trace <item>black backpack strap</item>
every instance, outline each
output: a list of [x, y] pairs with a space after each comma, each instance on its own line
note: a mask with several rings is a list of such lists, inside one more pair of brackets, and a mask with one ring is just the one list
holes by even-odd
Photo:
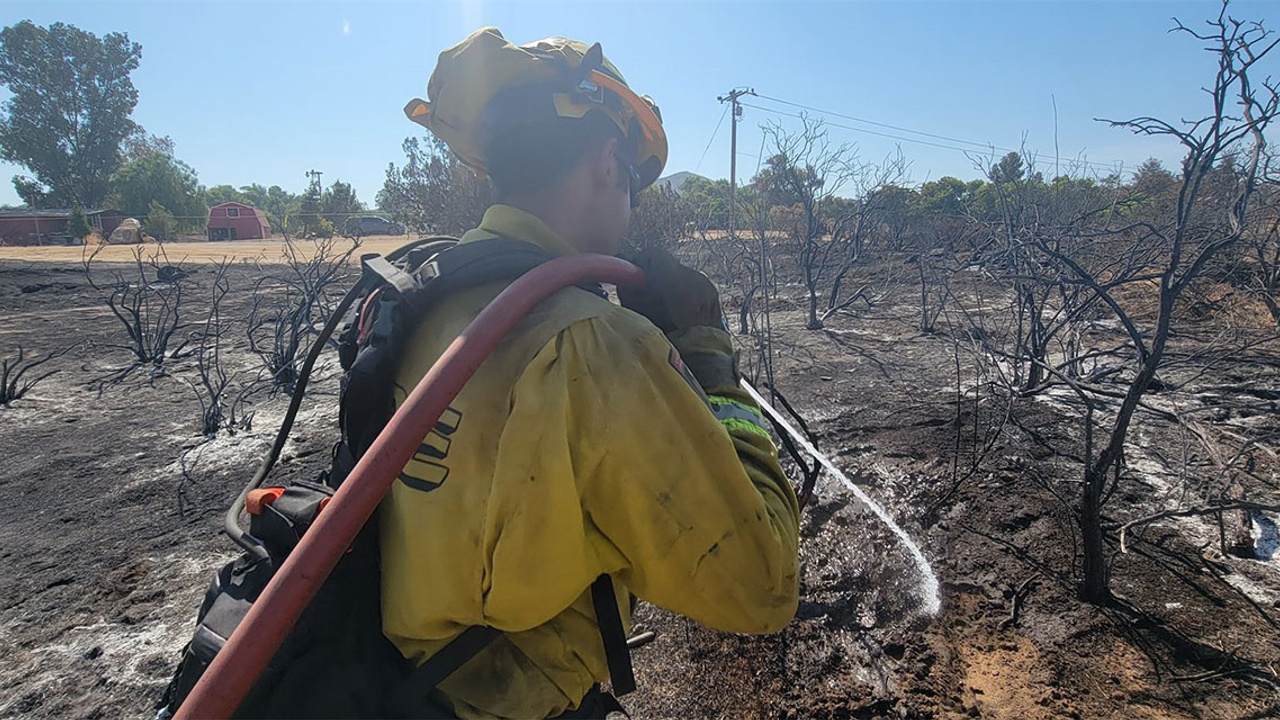
[[[413, 707], [413, 699], [425, 696], [502, 634], [499, 630], [486, 626], [470, 626], [424, 662], [410, 672], [401, 686], [395, 705], [402, 707]], [[608, 574], [602, 574], [591, 585], [592, 602], [604, 647], [614, 695], [620, 696], [635, 691], [636, 685], [629, 650], [612, 580]]]
[[410, 672], [406, 686], [416, 693], [425, 693], [434, 688], [502, 634], [499, 630], [486, 626], [470, 626], [422, 664]]
[[[419, 308], [434, 302], [442, 295], [501, 280], [513, 280], [538, 266], [555, 258], [554, 255], [531, 243], [503, 238], [492, 238], [457, 244], [434, 256], [420, 266], [415, 273], [423, 289], [409, 297]], [[598, 283], [584, 282], [577, 285], [582, 289], [608, 299]]]
[[434, 256], [420, 266], [415, 272], [424, 288], [423, 296], [433, 299], [445, 294], [501, 280], [512, 280], [554, 258], [551, 254], [531, 243], [499, 238], [457, 244]]
[[405, 673], [402, 680], [389, 694], [385, 703], [387, 717], [454, 717], [433, 693], [437, 686], [502, 634], [497, 629], [485, 626], [470, 626], [423, 663]]
[[611, 576], [602, 573], [591, 585], [592, 600], [604, 647], [614, 695], [621, 696], [636, 690], [636, 685], [627, 640], [617, 602], [617, 598]]

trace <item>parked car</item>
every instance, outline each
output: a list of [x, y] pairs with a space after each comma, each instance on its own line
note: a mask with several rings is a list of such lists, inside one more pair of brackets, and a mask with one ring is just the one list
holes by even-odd
[[382, 217], [376, 216], [358, 216], [349, 218], [343, 225], [343, 235], [351, 237], [360, 237], [374, 235], [402, 235], [406, 233], [405, 227], [401, 224], [392, 222]]

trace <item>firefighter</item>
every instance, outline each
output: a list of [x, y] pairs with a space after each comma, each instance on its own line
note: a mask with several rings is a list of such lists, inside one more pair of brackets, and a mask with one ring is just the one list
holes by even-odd
[[[769, 634], [787, 625], [797, 607], [798, 506], [759, 408], [739, 389], [736, 359], [715, 288], [705, 276], [653, 252], [636, 258], [648, 276], [645, 288], [620, 292], [621, 307], [587, 288], [567, 288], [540, 304], [480, 367], [403, 472], [380, 510], [384, 632], [405, 657], [423, 664], [470, 626], [494, 627], [502, 633], [437, 685], [435, 699], [461, 718], [601, 716], [613, 703], [598, 689], [610, 671], [590, 587], [602, 576], [625, 623], [629, 623], [632, 595], [722, 631]], [[594, 47], [558, 37], [516, 47], [493, 28], [483, 28], [440, 55], [428, 86], [428, 101], [411, 101], [405, 113], [443, 140], [464, 164], [490, 178], [498, 200], [461, 242], [502, 238], [530, 243], [554, 255], [619, 252], [636, 194], [659, 178], [668, 147], [656, 105], [631, 91], [619, 71]], [[397, 375], [398, 388], [411, 389], [464, 327], [505, 285], [497, 282], [460, 292], [433, 308], [412, 337]]]

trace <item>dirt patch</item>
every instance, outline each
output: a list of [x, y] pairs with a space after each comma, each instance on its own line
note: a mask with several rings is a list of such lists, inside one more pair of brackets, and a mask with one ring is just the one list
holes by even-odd
[[[172, 242], [161, 244], [129, 245], [110, 245], [100, 248], [93, 246], [0, 246], [0, 260], [51, 263], [80, 263], [86, 255], [97, 253], [94, 260], [102, 262], [132, 262], [136, 253], [141, 253], [144, 260], [163, 258], [173, 262], [190, 263], [220, 262], [224, 259], [247, 263], [281, 263], [283, 243], [282, 237], [264, 240], [246, 240], [219, 242]], [[359, 240], [362, 251], [384, 254], [411, 241], [412, 236], [369, 236]], [[305, 258], [314, 253], [315, 241], [301, 240], [295, 243]], [[343, 250], [351, 244], [352, 240], [337, 239]], [[352, 261], [358, 261], [358, 254]]]

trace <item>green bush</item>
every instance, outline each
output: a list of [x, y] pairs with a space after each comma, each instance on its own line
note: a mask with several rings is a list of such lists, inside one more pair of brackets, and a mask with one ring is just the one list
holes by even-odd
[[85, 214], [81, 208], [76, 206], [71, 214], [68, 226], [68, 232], [74, 238], [82, 242], [93, 231]]
[[327, 219], [320, 218], [315, 226], [314, 235], [319, 238], [331, 238], [335, 232], [335, 227], [333, 223]]
[[149, 204], [149, 212], [143, 226], [145, 232], [160, 241], [167, 241], [173, 239], [177, 230], [177, 222], [175, 216], [169, 210], [159, 203], [153, 200]]

